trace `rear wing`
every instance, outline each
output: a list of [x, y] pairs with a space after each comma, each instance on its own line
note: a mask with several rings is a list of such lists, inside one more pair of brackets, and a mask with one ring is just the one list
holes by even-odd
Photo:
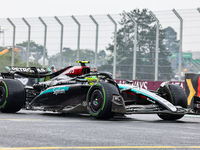
[[6, 66], [5, 69], [9, 72], [19, 72], [27, 74], [38, 74], [36, 73], [45, 74], [49, 73], [52, 71], [48, 68], [44, 68], [30, 67], [10, 67]]
[[86, 67], [85, 63], [89, 63], [89, 61], [78, 61], [76, 62], [81, 64], [81, 66], [67, 66], [67, 67], [57, 71], [58, 72], [51, 73], [51, 70], [49, 68], [45, 68], [29, 67], [10, 67], [6, 66], [5, 68], [7, 71], [7, 73], [1, 73], [2, 77], [5, 78], [14, 78], [15, 73], [16, 74], [27, 78], [46, 78], [43, 80], [47, 81], [56, 77], [60, 75], [75, 76], [81, 75], [84, 74], [90, 73], [90, 68], [88, 67]]
[[44, 68], [30, 67], [12, 67], [6, 66], [5, 68], [7, 72], [8, 73], [1, 73], [2, 77], [5, 78], [14, 78], [14, 75], [17, 74], [24, 77], [31, 77], [36, 78], [39, 76], [37, 75], [43, 76], [50, 73], [52, 71], [48, 68]]
[[5, 78], [9, 78], [14, 79], [14, 74], [19, 75], [23, 77], [30, 78], [37, 78], [39, 82], [39, 80], [40, 78], [44, 78], [44, 81], [47, 81], [55, 77], [60, 75], [67, 70], [73, 66], [69, 66], [54, 73], [51, 73], [51, 70], [48, 68], [44, 68], [28, 67], [10, 67], [6, 66], [7, 73], [1, 73], [2, 77]]

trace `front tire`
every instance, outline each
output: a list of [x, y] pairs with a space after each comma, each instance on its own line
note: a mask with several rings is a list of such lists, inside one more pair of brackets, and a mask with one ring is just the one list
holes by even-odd
[[20, 110], [23, 106], [25, 102], [25, 92], [23, 84], [18, 80], [12, 79], [2, 79], [4, 80], [0, 80], [0, 111], [6, 113], [14, 113]]
[[90, 114], [94, 117], [98, 119], [109, 119], [113, 117], [114, 115], [112, 111], [111, 112], [112, 106], [112, 101], [113, 94], [115, 94], [119, 95], [119, 92], [116, 86], [112, 84], [104, 82], [98, 82], [91, 86], [91, 87], [88, 92], [86, 101], [87, 103], [87, 108]]
[[[187, 97], [185, 91], [180, 86], [176, 85], [169, 84], [168, 86], [168, 84], [163, 87], [160, 87], [158, 91], [162, 93], [165, 93], [164, 96], [165, 94], [164, 98], [174, 105], [176, 106], [180, 106], [184, 108], [187, 108]], [[158, 115], [161, 119], [166, 120], [174, 120], [181, 119], [184, 115], [185, 114], [180, 115], [172, 114], [163, 114], [159, 113]]]

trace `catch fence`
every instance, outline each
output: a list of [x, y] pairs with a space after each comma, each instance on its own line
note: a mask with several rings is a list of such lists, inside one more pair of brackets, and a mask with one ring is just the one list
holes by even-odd
[[[147, 38], [143, 35], [144, 29], [140, 28], [141, 24], [137, 22], [130, 12], [123, 12], [119, 14], [94, 15], [84, 16], [57, 16], [49, 17], [27, 18], [0, 18], [0, 50], [4, 53], [0, 54], [1, 69], [6, 65], [17, 66], [29, 66], [37, 64], [43, 67], [48, 67], [55, 65], [58, 70], [69, 65], [76, 65], [76, 60], [87, 60], [91, 62], [88, 65], [92, 68], [97, 68], [98, 71], [112, 72], [114, 79], [145, 80], [157, 80], [161, 81], [170, 80], [184, 80], [184, 72], [198, 72], [200, 67], [200, 9], [199, 9], [177, 10], [171, 10], [152, 12], [148, 10], [148, 15], [152, 17], [155, 21], [151, 26], [152, 32], [151, 37], [149, 37], [150, 41], [141, 46], [140, 44]], [[122, 18], [125, 16], [130, 22], [130, 24], [122, 25]], [[174, 30], [163, 30], [168, 28]], [[17, 52], [12, 50], [18, 48]], [[147, 49], [151, 46], [151, 50]], [[166, 51], [169, 52], [166, 56]], [[3, 51], [7, 48], [7, 51]]]

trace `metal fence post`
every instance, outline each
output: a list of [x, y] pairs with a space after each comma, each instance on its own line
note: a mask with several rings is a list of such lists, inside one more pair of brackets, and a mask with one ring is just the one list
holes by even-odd
[[115, 80], [116, 76], [116, 54], [117, 40], [117, 24], [112, 17], [108, 14], [109, 15], [107, 15], [110, 20], [112, 21], [115, 26], [114, 33], [114, 53], [113, 66], [113, 77]]
[[59, 68], [60, 70], [62, 66], [61, 62], [62, 64], [62, 56], [63, 42], [63, 29], [64, 27], [62, 23], [58, 18], [56, 15], [55, 17], [54, 17], [61, 26], [61, 33], [60, 46], [60, 53], [59, 64]]
[[44, 32], [44, 41], [43, 54], [43, 68], [45, 65], [45, 58], [46, 50], [46, 46], [47, 32], [47, 26], [43, 19], [40, 17], [39, 18], [39, 19], [44, 26], [45, 27]]
[[80, 35], [81, 25], [80, 24], [74, 16], [71, 16], [72, 18], [78, 26], [78, 37], [77, 41], [78, 39], [77, 44], [77, 60], [79, 60], [79, 56], [80, 46]]
[[134, 25], [134, 41], [133, 56], [133, 75], [132, 79], [135, 80], [136, 78], [136, 60], [137, 46], [137, 23], [133, 17], [128, 13], [127, 14], [124, 10], [125, 15], [126, 15], [133, 21]]
[[0, 39], [1, 37], [1, 33], [2, 35], [2, 45], [4, 48], [5, 44], [5, 30], [9, 30], [5, 28], [4, 29], [1, 25], [0, 28]]
[[157, 81], [158, 79], [158, 57], [159, 43], [159, 21], [155, 15], [154, 15], [152, 11], [150, 11], [150, 15], [155, 19], [157, 23], [156, 34], [156, 42], [155, 57], [155, 75], [154, 80]]
[[180, 21], [180, 38], [179, 53], [179, 82], [181, 80], [181, 76], [182, 64], [182, 39], [183, 35], [182, 37], [183, 33], [183, 19], [182, 18], [174, 8], [173, 10], [172, 10], [177, 17]]
[[8, 18], [7, 19], [9, 22], [13, 27], [13, 44], [12, 55], [11, 66], [14, 66], [14, 56], [15, 42], [15, 37], [16, 31], [16, 27], [12, 21]]
[[30, 41], [31, 31], [31, 27], [29, 23], [27, 22], [25, 18], [22, 18], [22, 19], [28, 27], [28, 45], [27, 52], [27, 56], [26, 63], [27, 61], [26, 66], [27, 67], [29, 67], [29, 61], [30, 47]]
[[97, 70], [97, 60], [98, 46], [98, 34], [99, 26], [97, 22], [93, 17], [91, 14], [90, 16], [89, 16], [96, 26], [96, 37], [95, 50], [95, 67]]

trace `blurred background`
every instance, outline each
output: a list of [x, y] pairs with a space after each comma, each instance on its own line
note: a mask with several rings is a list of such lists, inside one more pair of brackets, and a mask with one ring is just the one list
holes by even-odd
[[0, 18], [0, 72], [4, 71], [4, 66], [13, 66], [28, 67], [32, 66], [43, 67], [51, 67], [53, 64], [57, 70], [72, 65], [77, 65], [76, 60], [89, 60], [91, 69], [96, 68], [99, 72], [104, 71], [113, 73], [114, 79], [146, 80], [153, 81], [184, 80], [184, 73], [189, 72], [199, 73], [200, 69], [200, 13], [199, 8], [195, 9], [183, 9], [179, 10], [151, 11], [147, 9], [134, 9], [128, 12], [122, 12], [118, 14], [86, 15], [59, 16], [45, 17], [8, 18]]

